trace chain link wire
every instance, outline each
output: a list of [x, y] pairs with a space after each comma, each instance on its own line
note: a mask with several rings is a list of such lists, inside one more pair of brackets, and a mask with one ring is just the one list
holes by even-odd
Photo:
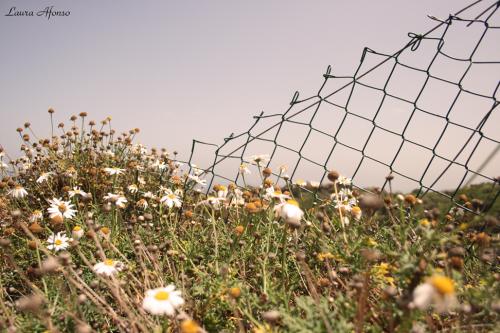
[[[429, 192], [437, 193], [449, 199], [451, 203], [470, 211], [456, 199], [459, 190], [476, 178], [491, 182], [491, 190], [482, 212], [487, 211], [496, 201], [500, 193], [497, 175], [486, 175], [483, 171], [487, 164], [493, 160], [500, 147], [499, 138], [494, 136], [500, 132], [498, 124], [492, 116], [498, 112], [499, 77], [497, 75], [489, 93], [477, 91], [465, 83], [476, 66], [493, 74], [500, 63], [500, 54], [490, 54], [497, 59], [477, 59], [477, 54], [485, 40], [500, 31], [500, 26], [490, 23], [500, 6], [500, 1], [488, 1], [478, 0], [445, 19], [428, 16], [438, 24], [424, 34], [408, 33], [409, 42], [393, 54], [387, 54], [365, 47], [354, 75], [350, 76], [336, 76], [329, 65], [323, 76], [323, 82], [316, 95], [302, 99], [296, 91], [287, 109], [283, 114], [257, 115], [253, 124], [248, 130], [237, 135], [233, 133], [220, 145], [193, 140], [189, 161], [190, 169], [199, 152], [205, 153], [211, 146], [215, 151], [212, 163], [203, 169], [206, 177], [210, 178], [207, 192], [215, 181], [230, 182], [243, 185], [239, 171], [233, 177], [222, 166], [223, 161], [234, 160], [240, 163], [249, 163], [248, 152], [251, 145], [262, 143], [271, 145], [269, 165], [277, 160], [278, 151], [285, 151], [296, 156], [296, 162], [290, 166], [290, 181], [294, 181], [300, 165], [306, 162], [320, 169], [322, 183], [329, 171], [329, 166], [344, 158], [340, 152], [351, 151], [361, 156], [357, 164], [352, 165], [352, 176], [353, 186], [368, 192], [356, 182], [362, 167], [368, 163], [386, 168], [389, 174], [410, 181], [416, 185], [418, 197], [423, 197]], [[463, 108], [463, 100], [467, 95], [489, 105], [475, 126], [455, 120], [453, 111]], [[422, 143], [408, 135], [415, 125], [415, 118], [424, 115], [429, 123], [440, 122], [444, 124], [433, 143]], [[474, 38], [463, 41], [462, 49], [469, 45], [470, 52], [467, 57], [458, 57], [447, 51], [447, 39], [451, 29], [456, 27], [462, 29], [466, 38], [468, 29], [479, 31]], [[423, 106], [422, 100], [429, 89], [440, 95], [439, 84], [454, 87], [455, 91], [450, 100], [449, 107], [436, 111], [431, 107]], [[391, 102], [399, 103], [411, 111], [401, 131], [391, 129], [381, 121]], [[398, 159], [411, 157], [414, 151], [426, 152], [430, 157], [417, 177], [398, 168]], [[373, 145], [382, 147], [389, 142], [375, 139], [379, 132], [398, 137], [399, 142], [392, 157], [384, 159], [374, 156], [368, 148]], [[379, 103], [372, 105], [376, 111], [370, 115], [356, 111], [354, 106], [362, 97], [357, 92], [362, 89], [380, 95]], [[460, 135], [465, 141], [454, 154], [448, 156], [440, 151], [452, 129], [460, 129], [468, 135]], [[439, 68], [443, 60], [464, 66], [464, 72], [453, 80], [435, 73], [434, 68]], [[352, 122], [361, 121], [369, 125], [363, 133], [366, 137], [361, 145], [354, 145], [344, 138], [343, 133], [360, 131]], [[439, 181], [452, 169], [458, 169], [457, 184], [453, 191], [442, 191], [439, 187]], [[331, 141], [331, 146], [313, 144], [313, 150], [324, 156], [323, 160], [309, 157], [305, 149], [314, 134]], [[416, 53], [425, 46], [432, 48], [432, 54], [423, 66], [408, 63], [409, 56], [420, 57]], [[332, 115], [339, 124], [331, 132], [320, 128], [319, 115], [334, 111]], [[471, 167], [471, 161], [482, 145], [495, 147], [478, 168]], [[296, 132], [284, 130], [287, 125], [298, 126], [307, 133], [294, 148], [283, 139], [294, 137]], [[402, 81], [398, 75], [402, 71], [421, 76], [421, 82]], [[415, 85], [416, 95], [410, 97], [393, 87]], [[433, 163], [441, 164], [441, 171], [436, 175], [430, 175]], [[484, 130], [486, 125], [493, 126], [492, 135]], [[389, 186], [388, 179], [379, 187], [382, 191]], [[471, 18], [464, 18], [474, 10], [479, 13]], [[382, 59], [370, 65], [369, 57]], [[266, 121], [271, 123], [262, 129], [260, 125]], [[383, 75], [378, 71], [382, 68], [388, 69]], [[439, 97], [435, 104], [441, 104], [443, 98]], [[377, 78], [367, 80], [371, 76]], [[279, 178], [282, 174], [274, 174]]]

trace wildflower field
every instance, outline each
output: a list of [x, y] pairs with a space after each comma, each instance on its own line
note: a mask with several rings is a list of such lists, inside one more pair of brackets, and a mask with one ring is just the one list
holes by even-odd
[[0, 152], [0, 332], [7, 332], [305, 332], [486, 332], [498, 330], [500, 306], [500, 271], [498, 267], [498, 204], [487, 214], [480, 214], [486, 198], [470, 196], [473, 191], [464, 188], [459, 198], [465, 209], [417, 197], [411, 193], [357, 189], [339, 170], [330, 170], [326, 183], [290, 180], [285, 166], [268, 165], [268, 155], [248, 156], [238, 170], [243, 178], [258, 174], [262, 182], [241, 187], [230, 183], [207, 187], [205, 173], [196, 167], [178, 162], [175, 154], [162, 149], [149, 149], [135, 142], [138, 128], [120, 134], [112, 128], [110, 118], [98, 123], [89, 120], [86, 113], [52, 129], [50, 139], [39, 138], [29, 123], [18, 129], [22, 142], [23, 157], [11, 159], [5, 150]]

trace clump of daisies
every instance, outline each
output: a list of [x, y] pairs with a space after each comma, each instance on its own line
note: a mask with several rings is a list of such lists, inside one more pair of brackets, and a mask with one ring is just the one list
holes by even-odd
[[498, 215], [475, 215], [487, 206], [484, 187], [467, 187], [454, 200], [460, 205], [450, 209], [430, 193], [422, 199], [418, 192], [402, 193], [391, 191], [397, 178], [389, 174], [386, 188], [364, 188], [340, 172], [326, 171], [316, 179], [302, 180], [281, 161], [275, 161], [270, 154], [245, 155], [235, 164], [234, 182], [212, 176], [212, 170], [177, 161], [177, 153], [136, 143], [139, 129], [122, 132], [114, 131], [111, 117], [98, 122], [89, 120], [86, 113], [71, 117], [68, 123], [57, 123], [54, 110], [48, 110], [54, 126], [46, 140], [28, 123], [18, 129], [23, 157], [13, 158], [0, 149], [0, 331], [153, 332], [167, 331], [190, 333], [233, 331], [264, 332], [337, 332], [366, 331], [453, 330], [469, 327], [494, 329], [500, 306], [495, 290], [500, 289], [497, 267]]

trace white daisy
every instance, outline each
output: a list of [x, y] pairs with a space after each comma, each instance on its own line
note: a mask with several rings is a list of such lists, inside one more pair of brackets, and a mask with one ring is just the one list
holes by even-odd
[[217, 197], [220, 198], [225, 199], [227, 197], [228, 191], [227, 187], [222, 185], [216, 185], [214, 188], [217, 194]]
[[125, 204], [127, 203], [127, 199], [125, 197], [118, 194], [109, 193], [103, 198], [106, 200], [115, 203], [115, 205], [119, 207], [120, 208], [125, 208]]
[[295, 182], [295, 184], [301, 187], [304, 187], [308, 184], [303, 180], [301, 179], [297, 179]]
[[41, 220], [43, 218], [43, 214], [42, 211], [38, 210], [34, 210], [31, 215], [30, 218], [30, 222], [35, 222]]
[[286, 223], [292, 226], [296, 227], [300, 226], [300, 222], [304, 215], [304, 212], [301, 210], [297, 201], [290, 199], [285, 202], [278, 205], [274, 207], [274, 209], [276, 216], [280, 216]]
[[148, 201], [147, 203], [146, 199], [142, 198], [143, 199], [140, 199], [136, 202], [136, 206], [140, 208], [145, 209], [148, 207]]
[[251, 160], [256, 164], [260, 166], [266, 164], [270, 159], [268, 154], [263, 154], [259, 155], [254, 155], [250, 156], [250, 160]]
[[104, 226], [99, 229], [98, 234], [102, 237], [107, 240], [109, 240], [111, 231], [108, 227]]
[[251, 172], [247, 165], [243, 163], [239, 166], [239, 171], [243, 176], [246, 175], [252, 174], [251, 173]]
[[75, 168], [73, 167], [69, 167], [64, 173], [64, 175], [70, 178], [75, 178], [77, 176], [77, 172]]
[[72, 190], [68, 191], [69, 197], [71, 198], [77, 195], [82, 196], [80, 197], [84, 198], [88, 197], [88, 193], [85, 192], [78, 187], [74, 187]]
[[188, 175], [188, 178], [196, 182], [197, 184], [202, 186], [206, 186], [207, 182], [206, 180], [202, 179], [200, 179], [198, 175]]
[[158, 288], [146, 291], [145, 297], [143, 301], [142, 307], [147, 311], [155, 315], [161, 315], [165, 314], [169, 316], [174, 316], [177, 309], [184, 304], [184, 300], [181, 296], [181, 291], [177, 290], [174, 285], [169, 285], [163, 288]]
[[203, 172], [204, 171], [196, 166], [198, 165], [192, 164], [191, 165], [192, 171], [195, 176], [200, 176]]
[[93, 266], [93, 270], [98, 274], [109, 276], [115, 275], [116, 274], [123, 269], [123, 263], [119, 261], [116, 261], [111, 259], [107, 259], [102, 262], [97, 263]]
[[276, 198], [280, 200], [281, 203], [285, 202], [286, 199], [290, 199], [290, 196], [284, 194], [280, 191], [275, 191], [274, 187], [273, 186], [269, 186], [271, 187], [266, 188], [266, 192], [264, 196], [267, 200], [271, 200], [272, 198]]
[[49, 200], [50, 205], [52, 205], [46, 210], [48, 211], [50, 215], [49, 216], [51, 219], [57, 217], [62, 218], [66, 218], [70, 219], [74, 217], [77, 211], [77, 210], [73, 209], [74, 205], [69, 202], [71, 201], [62, 201], [61, 197], [60, 199], [53, 198], [53, 200]]
[[168, 195], [163, 196], [160, 200], [161, 203], [165, 203], [169, 208], [175, 207], [174, 206], [178, 208], [181, 207], [182, 203], [179, 197], [174, 193], [170, 190], [167, 190]]
[[231, 196], [230, 203], [230, 205], [234, 205], [232, 206], [239, 205], [244, 205], [245, 203], [245, 201], [243, 197], [243, 193], [239, 188], [235, 188]]
[[55, 174], [52, 172], [45, 172], [47, 173], [43, 173], [37, 178], [36, 182], [38, 183], [42, 183], [46, 181], [53, 175]]
[[337, 182], [341, 185], [346, 186], [350, 186], [351, 184], [351, 179], [348, 178], [343, 176], [339, 176], [339, 179], [338, 177]]
[[318, 189], [320, 187], [320, 183], [316, 181], [309, 181], [308, 184], [308, 186], [314, 189]]
[[119, 175], [124, 173], [125, 171], [125, 169], [123, 169], [115, 167], [107, 167], [103, 170], [109, 175]]
[[222, 198], [210, 196], [206, 199], [197, 203], [200, 205], [204, 205], [213, 207], [215, 209], [220, 209], [223, 204], [226, 200], [225, 198]]
[[72, 230], [72, 237], [77, 240], [81, 239], [82, 238], [84, 234], [84, 230], [79, 226], [77, 224]]
[[127, 188], [129, 192], [133, 193], [133, 194], [138, 192], [138, 186], [134, 184], [130, 185]]
[[457, 303], [455, 295], [454, 281], [445, 276], [435, 275], [427, 280], [426, 282], [416, 287], [413, 292], [413, 299], [409, 306], [412, 308], [417, 308], [423, 310], [427, 310], [430, 306], [434, 306], [435, 310], [441, 313], [445, 312], [455, 307]]
[[65, 234], [64, 232], [58, 232], [57, 234], [53, 234], [49, 237], [47, 241], [50, 244], [46, 247], [50, 250], [54, 250], [55, 252], [66, 249], [69, 245], [69, 241], [72, 241], [72, 239], [68, 238]]
[[353, 206], [351, 209], [351, 214], [354, 218], [355, 220], [359, 221], [362, 215], [362, 211], [360, 207], [358, 206]]
[[16, 185], [15, 187], [8, 192], [8, 194], [14, 198], [18, 199], [19, 198], [23, 198], [29, 193], [20, 185]]
[[169, 165], [164, 162], [159, 160], [156, 160], [152, 165], [153, 168], [158, 168], [160, 172], [161, 171], [165, 170], [168, 166]]

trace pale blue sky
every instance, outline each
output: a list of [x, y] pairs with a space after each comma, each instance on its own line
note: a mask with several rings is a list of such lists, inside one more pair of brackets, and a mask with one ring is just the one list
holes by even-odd
[[[423, 33], [437, 23], [426, 18], [427, 13], [442, 18], [471, 2], [462, 0], [397, 0], [263, 1], [195, 1], [191, 0], [175, 1], [80, 1], [2, 0], [0, 4], [0, 74], [0, 113], [1, 117], [0, 144], [15, 154], [19, 142], [15, 128], [30, 120], [37, 133], [49, 134], [49, 119], [46, 111], [50, 106], [56, 110], [56, 121], [66, 121], [73, 114], [85, 111], [96, 121], [110, 115], [117, 130], [138, 127], [142, 130], [138, 141], [148, 145], [180, 151], [182, 159], [187, 156], [193, 138], [218, 143], [231, 132], [237, 133], [248, 128], [252, 121], [251, 117], [263, 110], [268, 114], [284, 112], [295, 90], [299, 90], [303, 96], [313, 95], [320, 86], [325, 68], [330, 64], [337, 75], [351, 75], [358, 64], [363, 47], [367, 46], [381, 52], [392, 53], [408, 41], [407, 32]], [[71, 10], [70, 17], [54, 17], [49, 20], [38, 17], [4, 17], [12, 6], [28, 10], [39, 10], [52, 4], [56, 10]], [[499, 47], [493, 50], [498, 61]]]

